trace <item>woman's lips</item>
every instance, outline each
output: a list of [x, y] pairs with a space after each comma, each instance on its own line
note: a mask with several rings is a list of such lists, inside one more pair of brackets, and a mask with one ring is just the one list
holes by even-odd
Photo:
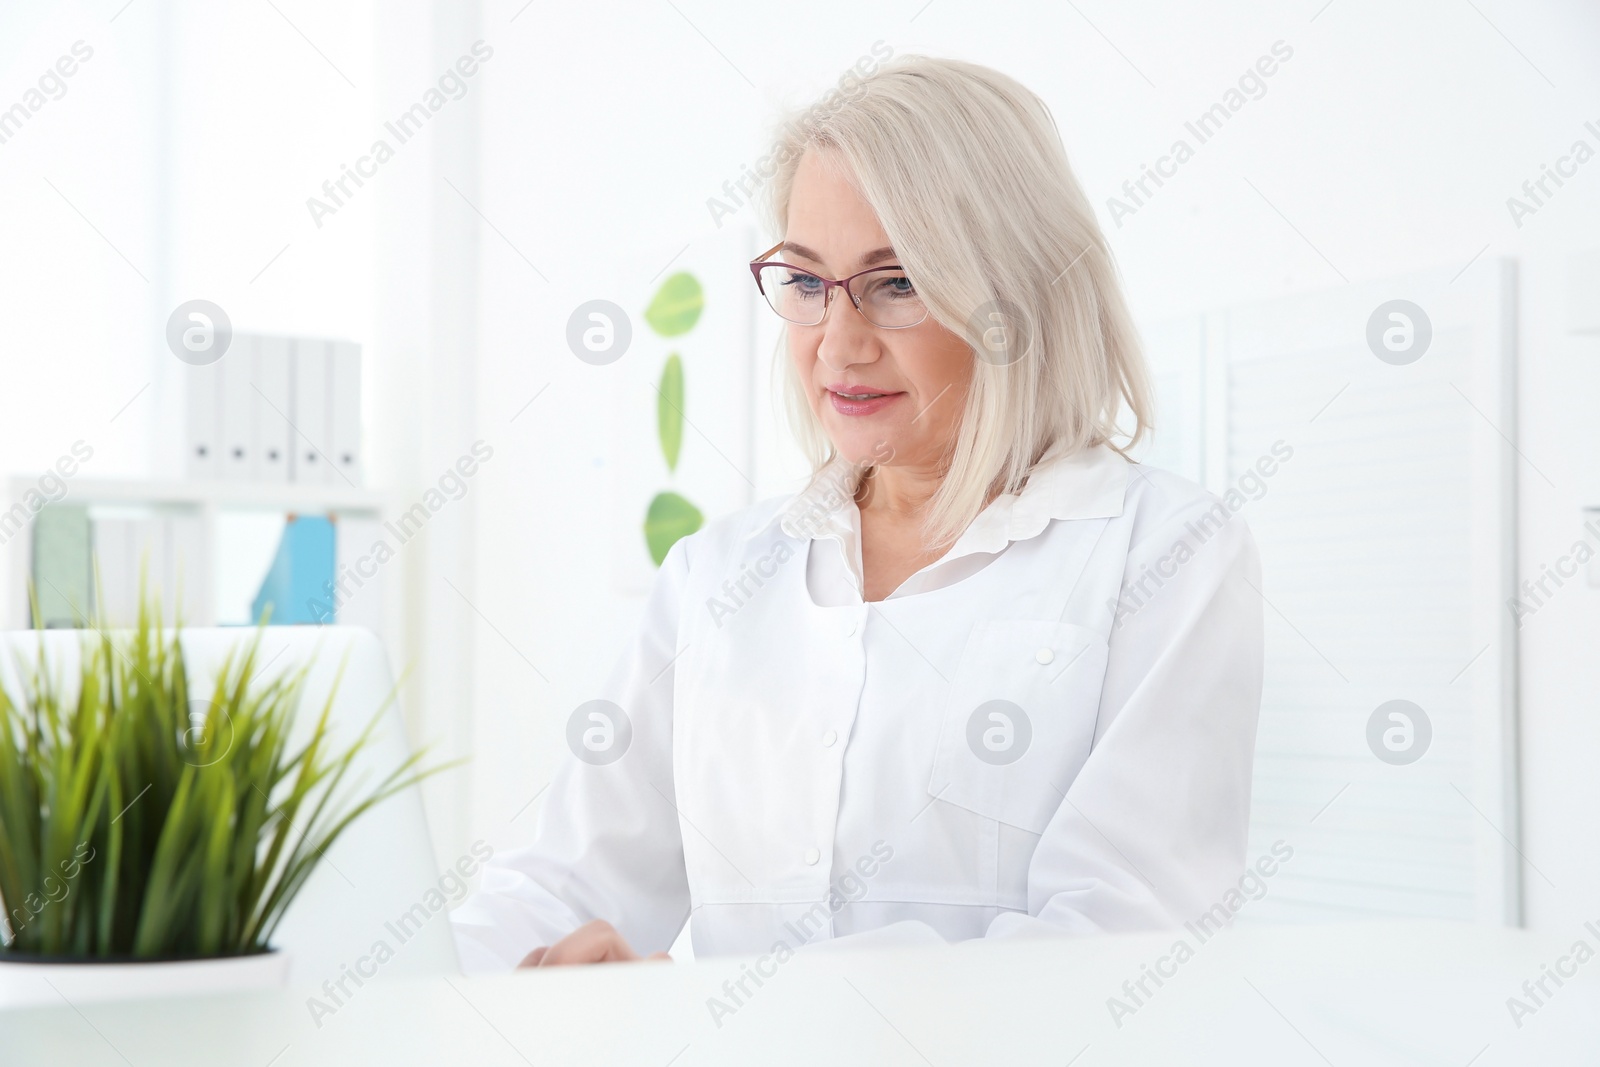
[[851, 416], [868, 416], [876, 413], [906, 394], [899, 392], [882, 394], [866, 399], [856, 399], [831, 389], [828, 392], [830, 400], [835, 410], [844, 415]]

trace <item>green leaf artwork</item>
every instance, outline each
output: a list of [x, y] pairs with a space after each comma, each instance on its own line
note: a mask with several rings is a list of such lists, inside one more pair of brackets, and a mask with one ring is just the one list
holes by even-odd
[[[704, 307], [704, 292], [697, 278], [691, 272], [681, 271], [668, 277], [655, 294], [643, 316], [651, 327], [661, 337], [678, 337], [695, 328]], [[659, 568], [673, 544], [702, 527], [704, 517], [697, 507], [677, 492], [663, 491], [652, 498], [643, 524], [646, 543], [655, 565]], [[658, 439], [669, 470], [675, 472], [682, 445], [686, 391], [682, 359], [678, 353], [671, 353], [664, 364], [658, 389], [657, 416]]]
[[678, 354], [674, 353], [669, 356], [664, 367], [658, 389], [658, 433], [663, 454], [669, 469], [674, 471], [679, 457], [683, 431], [685, 394], [682, 362]]
[[692, 273], [678, 272], [667, 278], [655, 295], [645, 313], [645, 319], [656, 333], [664, 337], [675, 337], [687, 333], [696, 325], [704, 306], [704, 294], [700, 284]]
[[698, 530], [704, 522], [703, 514], [684, 497], [674, 492], [664, 491], [656, 495], [650, 503], [645, 520], [644, 530], [648, 547], [655, 565], [659, 568], [670, 549], [678, 540]]

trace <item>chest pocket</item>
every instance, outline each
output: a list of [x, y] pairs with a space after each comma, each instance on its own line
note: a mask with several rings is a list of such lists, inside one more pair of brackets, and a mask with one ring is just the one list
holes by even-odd
[[1070, 623], [1040, 620], [983, 620], [970, 636], [948, 685], [929, 791], [934, 797], [1036, 834], [1042, 833], [1090, 753], [1108, 653], [1107, 641], [1095, 630]]

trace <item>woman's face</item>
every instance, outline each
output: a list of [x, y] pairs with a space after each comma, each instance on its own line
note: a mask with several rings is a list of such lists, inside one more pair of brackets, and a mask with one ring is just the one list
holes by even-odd
[[[812, 409], [837, 451], [851, 462], [867, 461], [888, 466], [940, 467], [954, 441], [974, 365], [971, 346], [929, 316], [918, 325], [897, 329], [878, 328], [868, 321], [838, 289], [822, 323], [813, 326], [787, 325], [789, 351]], [[837, 280], [865, 269], [899, 263], [875, 213], [831, 158], [808, 150], [797, 167], [788, 208], [786, 242], [772, 257]], [[879, 399], [852, 400], [839, 394], [877, 394]]]

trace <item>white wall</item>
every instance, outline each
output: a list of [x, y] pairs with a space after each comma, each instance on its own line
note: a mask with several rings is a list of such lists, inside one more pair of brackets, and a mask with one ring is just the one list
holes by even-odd
[[[227, 306], [239, 328], [346, 335], [366, 346], [370, 470], [402, 500], [412, 500], [479, 437], [496, 449], [464, 499], [442, 513], [402, 556], [410, 608], [402, 657], [416, 661], [408, 696], [415, 733], [477, 760], [429, 792], [438, 852], [448, 860], [478, 835], [508, 846], [529, 836], [537, 806], [526, 807], [561, 755], [561, 726], [630, 634], [639, 603], [612, 593], [603, 464], [617, 369], [580, 364], [564, 346], [566, 316], [583, 300], [639, 291], [684, 247], [715, 232], [705, 202], [761, 153], [778, 104], [805, 104], [881, 40], [894, 49], [973, 58], [1011, 73], [1046, 97], [1115, 249], [1140, 321], [1276, 295], [1504, 253], [1522, 263], [1520, 450], [1547, 476], [1521, 471], [1521, 561], [1534, 574], [1578, 538], [1581, 506], [1600, 503], [1600, 430], [1589, 409], [1600, 396], [1600, 339], [1564, 333], [1566, 255], [1600, 238], [1600, 162], [1592, 162], [1519, 230], [1504, 202], [1580, 136], [1596, 112], [1600, 13], [1583, 3], [1386, 6], [1368, 2], [1070, 5], [948, 1], [794, 6], [707, 0], [524, 6], [524, 0], [317, 4], [305, 1], [150, 4], [100, 1], [0, 13], [0, 106], [8, 105], [77, 38], [92, 43], [96, 57], [0, 153], [0, 294], [0, 469], [40, 470], [81, 436], [96, 442], [96, 475], [152, 473], [170, 461], [175, 399], [159, 328], [177, 301], [200, 295]], [[1521, 633], [1525, 852], [1549, 879], [1527, 873], [1528, 920], [1559, 929], [1600, 891], [1600, 857], [1592, 847], [1600, 790], [1591, 755], [1600, 749], [1597, 591], [1570, 584]], [[451, 103], [339, 212], [315, 227], [304, 204], [478, 37], [495, 49], [462, 100]], [[1295, 52], [1254, 99], [1143, 208], [1116, 227], [1105, 205], [1280, 38]], [[779, 490], [792, 470], [769, 406], [750, 478], [763, 494]]]

